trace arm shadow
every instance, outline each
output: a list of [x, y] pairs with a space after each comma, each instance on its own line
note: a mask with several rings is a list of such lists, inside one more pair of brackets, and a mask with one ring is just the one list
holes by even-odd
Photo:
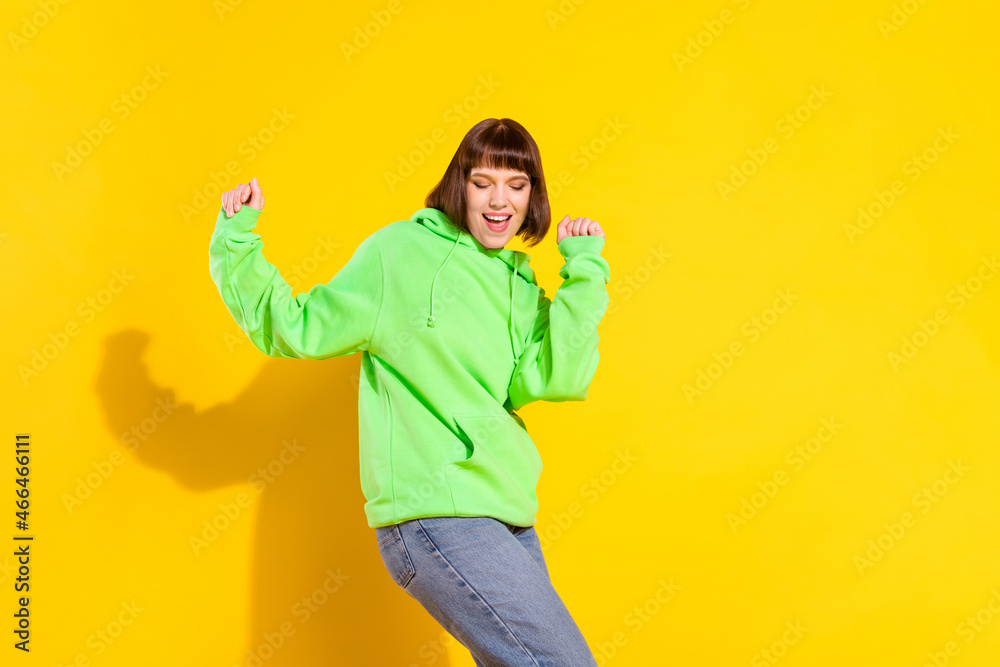
[[[395, 585], [386, 571], [376, 547], [375, 534], [365, 519], [359, 473], [356, 380], [361, 360], [355, 355], [328, 360], [272, 359], [236, 399], [197, 412], [192, 404], [174, 404], [174, 389], [154, 385], [142, 359], [151, 335], [131, 328], [106, 337], [94, 387], [109, 432], [136, 461], [166, 473], [191, 494], [233, 486], [233, 499], [242, 490], [252, 498], [253, 519], [250, 642], [245, 651], [273, 653], [266, 661], [267, 667], [329, 665], [449, 665], [444, 631], [422, 607]], [[283, 622], [295, 629], [271, 652], [265, 636], [279, 633]], [[203, 376], [194, 376], [192, 382], [211, 381]], [[131, 430], [136, 440], [120, 439]], [[193, 517], [192, 524], [199, 524], [208, 517]]]

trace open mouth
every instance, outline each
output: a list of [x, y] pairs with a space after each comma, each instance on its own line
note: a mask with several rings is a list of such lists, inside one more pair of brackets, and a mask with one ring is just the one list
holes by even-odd
[[507, 227], [512, 216], [511, 215], [499, 216], [488, 216], [483, 213], [483, 219], [491, 230], [498, 232], [504, 231]]

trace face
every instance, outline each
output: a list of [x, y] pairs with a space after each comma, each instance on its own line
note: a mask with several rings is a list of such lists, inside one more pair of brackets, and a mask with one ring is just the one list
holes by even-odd
[[[526, 217], [531, 186], [528, 175], [520, 171], [480, 167], [472, 170], [466, 182], [466, 220], [470, 231], [484, 248], [501, 248], [516, 234]], [[487, 216], [494, 218], [506, 218], [495, 221], [490, 220]]]

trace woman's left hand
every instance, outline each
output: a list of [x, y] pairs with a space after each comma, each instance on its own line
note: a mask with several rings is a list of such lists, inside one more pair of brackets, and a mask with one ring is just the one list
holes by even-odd
[[557, 226], [557, 244], [565, 238], [569, 236], [599, 236], [605, 239], [605, 234], [597, 222], [585, 217], [572, 219], [567, 214]]

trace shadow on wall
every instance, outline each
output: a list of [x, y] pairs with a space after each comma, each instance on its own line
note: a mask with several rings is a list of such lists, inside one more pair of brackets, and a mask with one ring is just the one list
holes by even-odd
[[[365, 520], [358, 464], [357, 395], [351, 379], [361, 360], [355, 355], [320, 362], [295, 359], [272, 359], [235, 401], [196, 413], [191, 404], [178, 405], [132, 453], [141, 463], [170, 474], [188, 490], [203, 491], [243, 484], [261, 467], [280, 471], [261, 493], [247, 486], [257, 516], [253, 540], [250, 644], [245, 651], [269, 653], [263, 634], [276, 632], [285, 621], [296, 629], [264, 663], [269, 667], [345, 665], [449, 665], [442, 643], [443, 630], [431, 616], [392, 582], [377, 551], [375, 534]], [[107, 338], [95, 387], [114, 439], [149, 417], [161, 400], [173, 399], [173, 390], [153, 385], [142, 358], [151, 336], [143, 331], [127, 330]], [[304, 613], [292, 613], [297, 602], [314, 595], [315, 611], [303, 622]], [[324, 581], [333, 594], [323, 594]], [[302, 450], [288, 448], [293, 440]], [[283, 451], [286, 464], [278, 465]]]

